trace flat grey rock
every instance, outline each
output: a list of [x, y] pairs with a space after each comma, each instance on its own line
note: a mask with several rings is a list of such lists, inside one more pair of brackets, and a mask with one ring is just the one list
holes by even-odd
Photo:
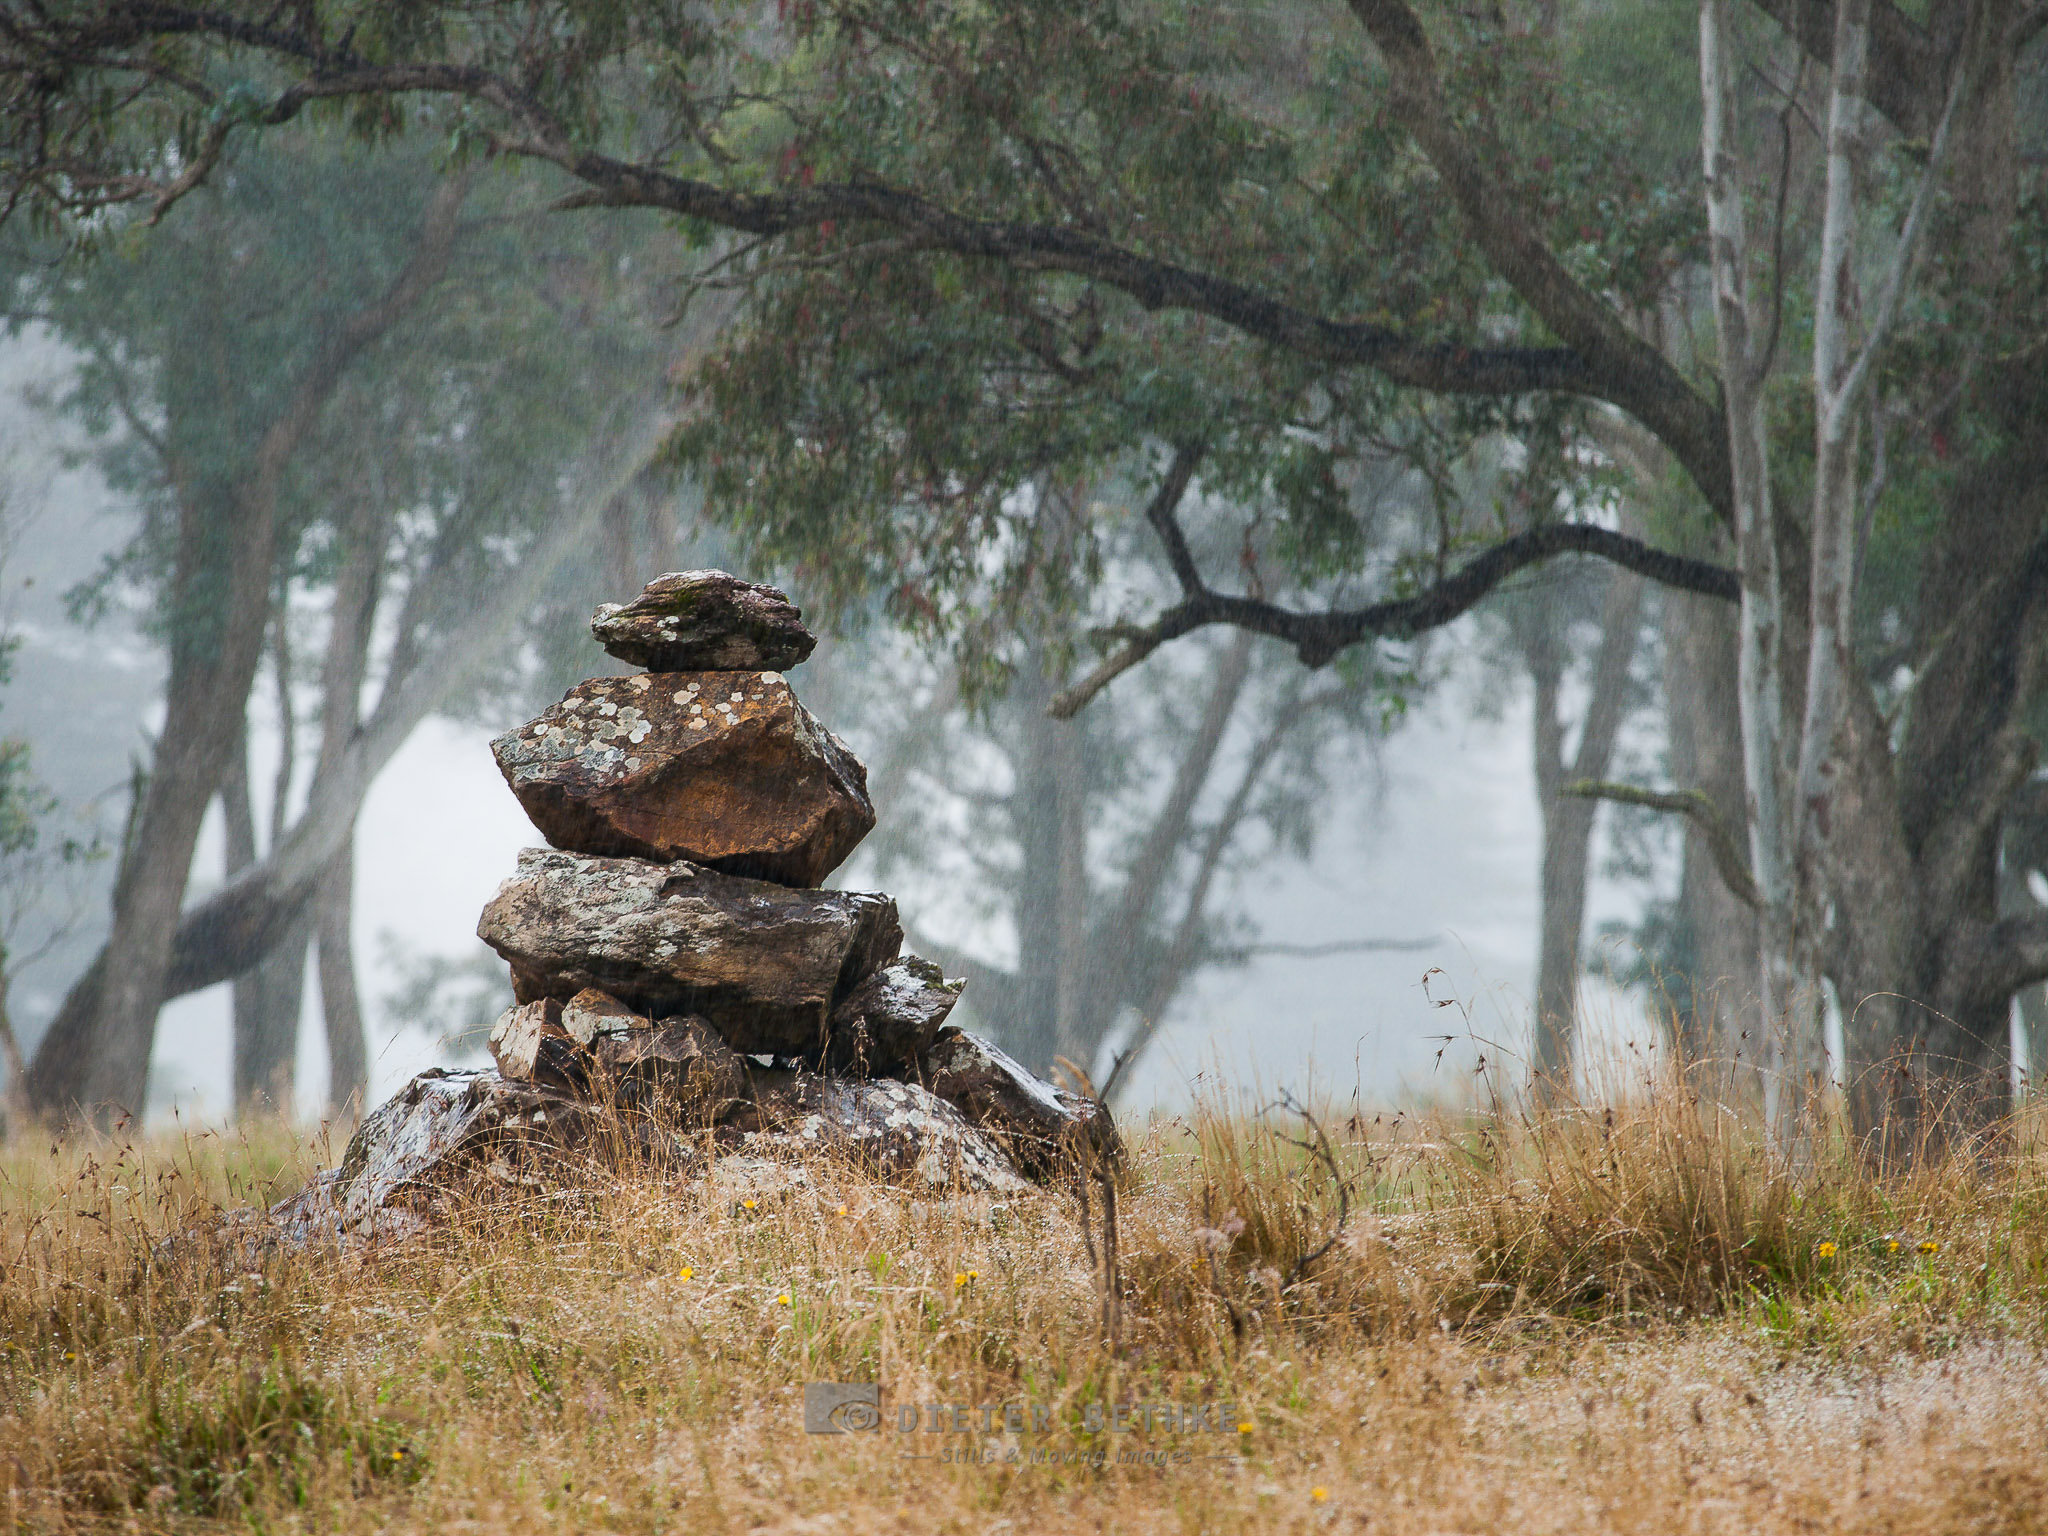
[[651, 1018], [691, 1014], [703, 1017], [731, 1047], [745, 1054], [802, 1054], [823, 1049], [832, 1008], [875, 971], [896, 958], [903, 940], [893, 900], [875, 894], [804, 890], [728, 876], [683, 861], [668, 865], [526, 849], [516, 876], [501, 887], [479, 921], [478, 935], [510, 963], [516, 1000], [572, 996], [586, 988], [598, 988]]

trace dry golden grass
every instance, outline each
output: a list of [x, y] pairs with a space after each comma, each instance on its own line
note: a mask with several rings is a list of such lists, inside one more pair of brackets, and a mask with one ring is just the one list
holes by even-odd
[[[1734, 1118], [1671, 1095], [1616, 1114], [1326, 1122], [1347, 1198], [1289, 1116], [1209, 1113], [1153, 1126], [1134, 1152], [1120, 1202], [1124, 1332], [1116, 1353], [1101, 1339], [1099, 1295], [1072, 1199], [921, 1201], [828, 1167], [807, 1169], [809, 1185], [702, 1186], [618, 1177], [554, 1199], [483, 1204], [425, 1238], [377, 1251], [250, 1251], [241, 1239], [159, 1246], [215, 1209], [279, 1195], [327, 1155], [274, 1130], [252, 1140], [11, 1146], [0, 1167], [0, 1529], [808, 1531], [2031, 1531], [2048, 1529], [2048, 1169], [2023, 1125], [1976, 1158], [1881, 1182], [1823, 1143], [1790, 1172]], [[1232, 1404], [1248, 1432], [1090, 1434], [1070, 1426], [1091, 1403]], [[896, 1433], [900, 1405], [1047, 1403], [1056, 1427], [1035, 1435]], [[803, 1434], [801, 1388], [812, 1380], [881, 1381], [885, 1428], [853, 1437]], [[1210, 1457], [1159, 1467], [1122, 1459], [1179, 1449]], [[964, 1446], [992, 1462], [905, 1459]]]

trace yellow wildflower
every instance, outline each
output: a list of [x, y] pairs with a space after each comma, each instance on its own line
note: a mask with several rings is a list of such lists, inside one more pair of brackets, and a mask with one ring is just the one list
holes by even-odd
[[680, 1267], [678, 1278], [683, 1281], [688, 1281], [692, 1279], [694, 1274], [693, 1266], [687, 1264]]
[[750, 1211], [757, 1208], [757, 1202], [752, 1198], [746, 1198], [741, 1203], [743, 1208]]
[[1254, 1425], [1249, 1421], [1244, 1421], [1237, 1424], [1238, 1432], [1242, 1435], [1247, 1435], [1253, 1432]]
[[1899, 1240], [1895, 1239], [1887, 1239], [1887, 1252], [1895, 1254], [1900, 1251], [1902, 1246]]
[[1329, 1495], [1329, 1490], [1325, 1487], [1319, 1485], [1311, 1489], [1310, 1498], [1317, 1503], [1327, 1502]]
[[954, 1273], [953, 1282], [956, 1289], [963, 1287], [968, 1283], [968, 1274], [962, 1270]]
[[792, 1300], [790, 1294], [786, 1291], [777, 1294], [776, 1303], [783, 1306], [792, 1306]]
[[1940, 1245], [1938, 1241], [1929, 1239], [1921, 1242], [1918, 1246], [1918, 1251], [1924, 1255], [1933, 1255], [1939, 1251]]
[[848, 1207], [844, 1204], [840, 1204], [836, 1210], [836, 1215], [843, 1217], [847, 1215], [848, 1211]]
[[1823, 1259], [1833, 1258], [1837, 1250], [1836, 1244], [1830, 1241], [1825, 1241], [1819, 1244], [1817, 1251], [1819, 1257]]

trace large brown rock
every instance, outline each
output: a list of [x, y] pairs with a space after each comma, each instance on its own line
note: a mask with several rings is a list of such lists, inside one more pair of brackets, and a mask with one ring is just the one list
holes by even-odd
[[650, 673], [585, 681], [533, 721], [491, 743], [501, 772], [538, 830], [558, 849], [669, 862], [683, 858], [727, 872], [802, 887], [819, 886], [875, 825], [863, 764], [801, 705], [779, 674], [771, 670]]
[[835, 1007], [831, 1017], [825, 1063], [832, 1072], [862, 1076], [903, 1076], [932, 1042], [964, 989], [964, 980], [947, 981], [938, 965], [916, 956], [906, 956], [870, 975]]
[[710, 670], [787, 670], [809, 657], [817, 641], [802, 623], [800, 613], [777, 588], [748, 583], [720, 570], [701, 570], [658, 575], [631, 603], [601, 605], [592, 617], [591, 630], [608, 654], [655, 672]]
[[831, 1009], [872, 973], [897, 957], [902, 939], [894, 902], [884, 895], [795, 889], [725, 875], [684, 861], [668, 865], [531, 849], [521, 852], [518, 874], [503, 885], [481, 915], [478, 935], [510, 963], [516, 1001], [572, 997], [585, 988], [599, 988], [651, 1018], [697, 1013], [737, 1052], [796, 1055], [824, 1049]]
[[1038, 1179], [1069, 1171], [1075, 1164], [1120, 1157], [1121, 1144], [1112, 1119], [1100, 1104], [1040, 1079], [987, 1040], [947, 1026], [921, 1058], [919, 1078], [930, 1091], [958, 1108], [970, 1122], [992, 1133], [1025, 1172]]
[[798, 1071], [756, 1069], [750, 1073], [752, 1097], [739, 1145], [745, 1153], [808, 1160], [821, 1154], [847, 1160], [869, 1175], [937, 1191], [1020, 1192], [1028, 1187], [1008, 1155], [949, 1104], [918, 1085], [890, 1080], [851, 1080]]

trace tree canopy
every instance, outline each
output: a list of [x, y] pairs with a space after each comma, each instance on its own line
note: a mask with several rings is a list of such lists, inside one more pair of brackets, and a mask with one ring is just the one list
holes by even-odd
[[[373, 138], [426, 130], [455, 152], [547, 167], [561, 208], [643, 207], [674, 215], [686, 240], [731, 239], [718, 271], [748, 302], [669, 450], [759, 547], [891, 594], [899, 613], [938, 632], [1003, 637], [1016, 593], [1054, 590], [1091, 609], [1110, 654], [1060, 701], [1069, 710], [1176, 635], [1219, 622], [1286, 640], [1313, 667], [1356, 645], [1448, 622], [1521, 569], [1566, 552], [1597, 555], [1665, 586], [1738, 603], [1751, 874], [1767, 917], [1766, 1002], [1799, 1015], [1819, 974], [1878, 1004], [1853, 1066], [1862, 1077], [1995, 1068], [2006, 997], [2048, 971], [2048, 919], [1998, 911], [1994, 877], [2007, 811], [2032, 769], [2048, 533], [2039, 493], [2048, 305], [2040, 179], [2042, 10], [2009, 0], [1934, 0], [1919, 14], [1880, 0], [1702, 0], [1696, 98], [1672, 103], [1669, 67], [1589, 66], [1601, 47], [1656, 55], [1655, 24], [1597, 6], [1279, 6], [866, 0], [753, 9], [587, 4], [183, 9], [101, 0], [9, 14], [0, 50], [8, 113], [0, 166], [10, 203], [93, 239], [129, 204], [160, 218], [207, 180], [234, 141], [338, 111]], [[1126, 614], [1101, 587], [1097, 524], [1047, 518], [1053, 488], [1128, 481], [1180, 588], [1164, 609]], [[1226, 493], [1269, 538], [1229, 579], [1196, 557], [1177, 518], [1191, 486]], [[1602, 478], [1667, 455], [1690, 485], [1675, 525], [1614, 528]], [[1464, 467], [1489, 454], [1513, 463], [1505, 494], [1475, 500]], [[1675, 151], [1672, 123], [1697, 123], [1706, 185]]]

